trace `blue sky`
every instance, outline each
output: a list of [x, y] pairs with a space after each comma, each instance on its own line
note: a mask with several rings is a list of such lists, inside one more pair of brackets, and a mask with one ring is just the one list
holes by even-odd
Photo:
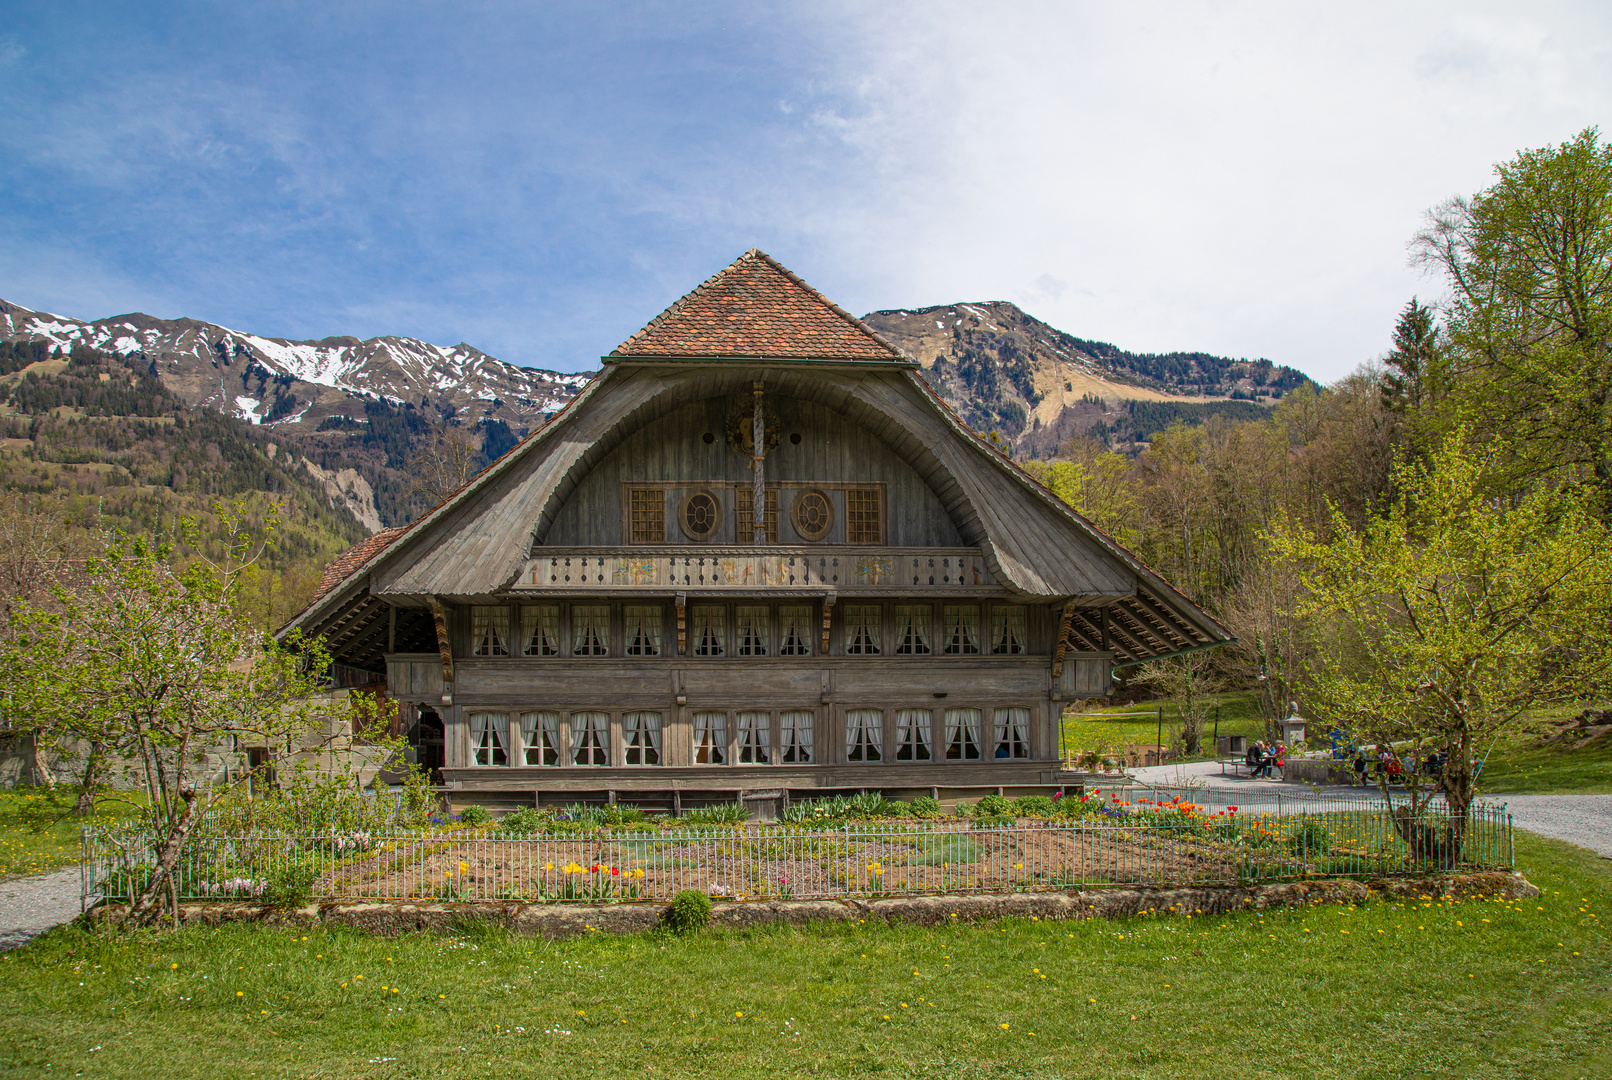
[[1406, 243], [1429, 205], [1485, 186], [1493, 163], [1607, 120], [1612, 99], [1612, 13], [1594, 3], [1262, 4], [840, 4], [0, 3], [0, 298], [78, 318], [140, 310], [292, 338], [393, 333], [476, 346], [517, 364], [584, 370], [673, 299], [755, 244], [853, 310], [1007, 298], [1064, 330], [1138, 350], [1200, 349], [1291, 364], [1328, 381], [1384, 350], [1394, 315], [1411, 295], [1441, 292], [1406, 263]]

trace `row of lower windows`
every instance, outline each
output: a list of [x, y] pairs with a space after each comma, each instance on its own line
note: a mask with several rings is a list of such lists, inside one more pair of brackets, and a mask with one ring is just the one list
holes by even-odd
[[[983, 710], [972, 708], [894, 710], [894, 746], [885, 747], [885, 709], [851, 709], [845, 713], [845, 759], [853, 762], [955, 760], [1029, 757], [1029, 708], [994, 708], [987, 743]], [[534, 711], [518, 713], [480, 711], [469, 715], [472, 757], [474, 765], [605, 766], [612, 764], [611, 713], [600, 711]], [[778, 711], [694, 711], [691, 716], [691, 762], [697, 765], [758, 764], [808, 764], [817, 761], [814, 734], [816, 714], [811, 710]], [[623, 712], [620, 731], [623, 764], [633, 766], [664, 765], [662, 712]]]
[[[836, 608], [845, 654], [858, 656], [1021, 655], [1027, 652], [1027, 608], [1017, 605], [891, 603], [851, 604]], [[619, 648], [610, 604], [522, 605], [518, 609], [518, 638], [511, 639], [511, 607], [489, 605], [472, 607], [472, 656], [485, 657], [520, 655], [537, 657], [660, 656], [676, 651], [664, 638], [665, 608], [661, 604], [622, 605]], [[814, 605], [693, 604], [688, 610], [687, 645], [689, 655], [709, 657], [811, 656], [821, 651]], [[981, 621], [985, 609], [989, 612], [988, 624]]]

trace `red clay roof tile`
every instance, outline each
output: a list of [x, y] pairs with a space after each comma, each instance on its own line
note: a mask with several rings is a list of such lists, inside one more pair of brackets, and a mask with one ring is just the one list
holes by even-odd
[[609, 355], [616, 357], [815, 359], [900, 362], [908, 358], [864, 322], [837, 306], [765, 253], [752, 249], [679, 300]]
[[388, 546], [406, 531], [408, 527], [395, 527], [378, 532], [361, 541], [341, 554], [325, 567], [319, 587], [313, 599], [317, 600], [330, 592]]

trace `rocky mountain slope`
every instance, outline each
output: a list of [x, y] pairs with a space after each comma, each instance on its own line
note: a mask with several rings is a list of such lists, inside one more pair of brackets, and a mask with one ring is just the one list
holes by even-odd
[[78, 344], [145, 363], [164, 386], [192, 407], [210, 408], [255, 424], [312, 429], [334, 418], [365, 419], [365, 402], [386, 402], [393, 406], [412, 406], [437, 416], [500, 421], [520, 436], [564, 405], [590, 376], [523, 368], [497, 360], [466, 344], [444, 347], [405, 337], [331, 337], [312, 342], [262, 337], [187, 318], [164, 320], [138, 313], [85, 321], [34, 311], [0, 300], [0, 341], [47, 343], [54, 353], [65, 356]]
[[1195, 421], [1212, 412], [1257, 415], [1256, 408], [1309, 381], [1300, 371], [1264, 360], [1234, 360], [1205, 353], [1136, 354], [1106, 343], [1077, 338], [1025, 313], [1013, 303], [999, 301], [873, 312], [864, 317], [869, 324], [922, 364], [927, 377], [949, 404], [976, 429], [997, 432], [1025, 456], [1045, 456], [1065, 438], [1094, 434], [1115, 443], [1142, 438], [1174, 419]]

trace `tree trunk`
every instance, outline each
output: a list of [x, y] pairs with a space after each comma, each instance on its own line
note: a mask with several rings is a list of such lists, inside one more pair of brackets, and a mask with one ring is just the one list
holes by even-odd
[[171, 829], [160, 850], [156, 867], [144, 891], [135, 904], [130, 914], [131, 920], [141, 925], [151, 925], [160, 918], [163, 892], [172, 882], [176, 866], [189, 835], [201, 818], [197, 808], [201, 801], [195, 791], [186, 791], [181, 793], [185, 804], [180, 816]]
[[79, 816], [88, 816], [93, 813], [95, 799], [103, 757], [101, 744], [92, 741], [80, 789], [73, 813]]

